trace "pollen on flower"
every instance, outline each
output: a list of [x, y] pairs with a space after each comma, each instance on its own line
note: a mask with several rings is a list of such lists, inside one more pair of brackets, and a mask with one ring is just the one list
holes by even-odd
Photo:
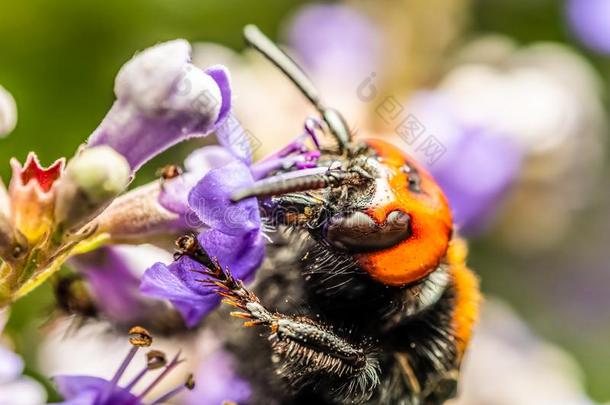
[[138, 326], [133, 326], [129, 331], [130, 336], [129, 341], [133, 346], [140, 347], [149, 347], [152, 343], [153, 340], [151, 334], [145, 328]]
[[147, 360], [147, 366], [148, 370], [154, 370], [163, 367], [167, 364], [167, 360], [166, 355], [162, 351], [156, 350], [151, 350], [146, 354]]
[[193, 373], [189, 374], [185, 383], [185, 387], [190, 390], [194, 389], [195, 387], [195, 382], [193, 374], [191, 374]]

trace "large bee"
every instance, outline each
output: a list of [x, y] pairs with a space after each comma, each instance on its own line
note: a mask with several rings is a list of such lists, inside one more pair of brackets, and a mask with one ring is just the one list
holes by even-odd
[[206, 273], [226, 302], [239, 309], [231, 315], [246, 319], [246, 325], [263, 328], [237, 328], [218, 318], [213, 325], [225, 341], [226, 349], [235, 356], [239, 374], [252, 384], [252, 404], [439, 404], [455, 395], [461, 362], [477, 316], [480, 297], [477, 279], [465, 265], [466, 245], [456, 234], [447, 200], [433, 178], [416, 162], [399, 148], [380, 140], [354, 141], [342, 114], [325, 106], [303, 71], [256, 27], [249, 26], [244, 29], [246, 41], [285, 73], [320, 112], [326, 131], [332, 135], [336, 146], [323, 150], [316, 165], [331, 169], [316, 172], [310, 170], [294, 171], [289, 177], [282, 169], [233, 196], [234, 201], [252, 197], [258, 198], [266, 220], [277, 228], [265, 262], [252, 286], [247, 288], [206, 254], [201, 247], [191, 247], [189, 255], [209, 269]]

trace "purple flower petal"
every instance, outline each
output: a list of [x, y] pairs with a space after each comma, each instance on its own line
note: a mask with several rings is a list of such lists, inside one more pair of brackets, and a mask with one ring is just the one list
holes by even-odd
[[216, 307], [220, 300], [210, 287], [199, 281], [206, 277], [192, 270], [201, 270], [201, 266], [188, 258], [184, 257], [168, 266], [161, 263], [156, 263], [144, 273], [140, 289], [143, 294], [150, 296], [169, 300], [182, 315], [188, 327], [196, 326], [199, 321]]
[[205, 72], [215, 80], [219, 87], [221, 94], [221, 105], [218, 117], [215, 124], [222, 124], [228, 116], [232, 106], [230, 78], [227, 68], [221, 65], [215, 65], [206, 69]]
[[[186, 172], [180, 176], [170, 180], [165, 181], [162, 185], [158, 201], [164, 208], [174, 213], [182, 215], [188, 215], [191, 211], [188, 202], [188, 195], [192, 189], [203, 176], [195, 173]], [[190, 223], [192, 229], [193, 228], [198, 227]]]
[[250, 133], [246, 131], [236, 119], [230, 117], [230, 118], [217, 128], [216, 132], [219, 143], [233, 154], [236, 158], [249, 165], [252, 163], [252, 151], [250, 143], [251, 135]]
[[221, 146], [212, 145], [197, 149], [190, 153], [184, 162], [185, 169], [190, 172], [199, 173], [201, 177], [211, 170], [225, 165], [235, 160], [235, 156], [227, 149]]
[[193, 151], [186, 159], [184, 163], [186, 171], [184, 174], [178, 177], [164, 182], [159, 198], [159, 203], [165, 208], [175, 213], [183, 215], [188, 215], [188, 224], [192, 228], [198, 227], [202, 224], [193, 223], [193, 218], [189, 214], [191, 210], [188, 204], [188, 196], [190, 192], [201, 179], [208, 172], [212, 169], [222, 166], [236, 159], [227, 149], [219, 146], [208, 146]]
[[112, 387], [110, 382], [102, 378], [89, 376], [62, 376], [53, 377], [59, 393], [68, 401], [61, 404], [114, 405], [141, 405], [142, 403], [139, 399], [128, 391], [116, 386]]
[[191, 46], [185, 41], [177, 40], [154, 46], [137, 55], [123, 67], [117, 76], [115, 87], [116, 101], [100, 125], [88, 140], [88, 146], [108, 145], [126, 157], [134, 171], [151, 158], [172, 146], [191, 137], [204, 136], [213, 130], [217, 122], [221, 121], [230, 103], [229, 99], [228, 77], [225, 70], [219, 67], [212, 68], [208, 74], [192, 65], [190, 61]]
[[217, 258], [222, 266], [230, 268], [232, 273], [235, 277], [245, 281], [251, 280], [254, 273], [260, 265], [264, 256], [264, 242], [263, 238], [258, 230], [253, 230], [246, 234], [238, 236], [234, 236], [226, 234], [217, 230], [212, 229], [202, 232], [199, 236], [199, 241], [209, 255]]
[[94, 298], [97, 304], [106, 315], [119, 322], [127, 322], [138, 317], [138, 314], [144, 313], [147, 307], [139, 290], [140, 281], [131, 270], [123, 256], [114, 248], [107, 247], [72, 259], [72, 263], [76, 265], [79, 271], [85, 276], [91, 287]]
[[148, 295], [156, 296], [173, 301], [194, 301], [199, 299], [199, 295], [185, 284], [185, 281], [178, 276], [177, 270], [181, 262], [186, 259], [182, 259], [167, 266], [162, 263], [156, 263], [144, 273], [141, 286], [141, 291]]
[[241, 235], [260, 228], [260, 217], [258, 203], [256, 198], [249, 198], [234, 204], [230, 199], [233, 192], [253, 184], [253, 179], [249, 169], [246, 165], [240, 162], [234, 162], [222, 167], [212, 170], [194, 187], [189, 196], [189, 204], [192, 209], [206, 225], [227, 234], [236, 236]]
[[606, 0], [568, 0], [566, 4], [566, 10], [568, 21], [572, 29], [582, 42], [592, 49], [603, 54], [610, 54], [610, 2]]
[[171, 301], [172, 303], [182, 316], [187, 327], [192, 328], [198, 325], [202, 319], [215, 309], [220, 303], [220, 298], [215, 295], [211, 295], [205, 300], [201, 300], [197, 302]]
[[185, 404], [190, 405], [216, 405], [228, 402], [234, 402], [240, 404], [248, 403], [251, 395], [251, 388], [248, 382], [239, 377], [235, 369], [234, 362], [230, 354], [224, 351], [218, 351], [201, 363], [195, 376], [197, 383], [194, 390], [189, 392], [185, 396]]

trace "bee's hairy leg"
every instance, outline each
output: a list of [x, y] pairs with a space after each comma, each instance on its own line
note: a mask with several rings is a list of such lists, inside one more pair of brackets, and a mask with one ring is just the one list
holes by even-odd
[[204, 281], [217, 286], [217, 293], [223, 297], [223, 302], [238, 309], [230, 314], [245, 320], [245, 326], [266, 326], [269, 331], [269, 338], [278, 374], [287, 379], [292, 387], [297, 389], [311, 384], [333, 398], [360, 403], [370, 398], [379, 382], [379, 362], [369, 348], [355, 346], [321, 323], [302, 316], [292, 316], [270, 311], [262, 304], [257, 296], [246, 288], [241, 281], [233, 278], [229, 270], [224, 270], [216, 261], [214, 268], [203, 273], [211, 278]]

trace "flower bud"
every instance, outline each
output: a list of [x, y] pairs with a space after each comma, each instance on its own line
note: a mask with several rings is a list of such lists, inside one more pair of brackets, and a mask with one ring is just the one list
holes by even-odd
[[130, 167], [125, 158], [108, 146], [100, 146], [84, 150], [69, 162], [64, 175], [61, 179], [57, 192], [57, 197], [55, 211], [55, 218], [57, 225], [56, 236], [60, 236], [67, 232], [73, 231], [91, 220], [128, 186], [130, 179]]
[[6, 135], [11, 132], [14, 128], [16, 124], [17, 120], [17, 113], [16, 104], [13, 98], [10, 93], [0, 86], [0, 137]]
[[223, 67], [213, 66], [204, 71], [191, 64], [191, 46], [185, 40], [175, 40], [156, 45], [141, 52], [123, 66], [117, 76], [115, 84], [116, 101], [101, 123], [88, 140], [87, 147], [106, 145], [111, 147], [124, 156], [130, 164], [132, 170], [136, 171], [146, 162], [163, 151], [176, 144], [192, 137], [203, 137], [213, 131], [227, 116], [231, 103], [231, 95], [228, 72]]

